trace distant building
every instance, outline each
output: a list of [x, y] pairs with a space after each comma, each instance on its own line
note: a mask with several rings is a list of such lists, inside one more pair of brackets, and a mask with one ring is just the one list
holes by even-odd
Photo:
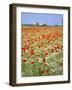
[[34, 24], [37, 26], [39, 26], [39, 23]]
[[46, 24], [38, 23], [37, 21], [37, 23], [33, 23], [33, 25], [38, 26], [49, 26]]

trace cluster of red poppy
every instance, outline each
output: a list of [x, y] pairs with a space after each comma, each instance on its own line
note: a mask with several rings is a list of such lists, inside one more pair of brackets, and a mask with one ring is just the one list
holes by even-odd
[[49, 71], [47, 70], [44, 71], [43, 69], [41, 72], [43, 75], [44, 73], [48, 74]]
[[[23, 58], [22, 59], [22, 63], [26, 63], [28, 61], [28, 57], [27, 59], [24, 55], [29, 55], [30, 57], [29, 58], [35, 57], [34, 58], [36, 59], [34, 60], [32, 59], [29, 63], [29, 64], [34, 65], [35, 65], [35, 61], [36, 62], [35, 60], [37, 60], [39, 64], [40, 63], [39, 65], [42, 64], [45, 66], [43, 68], [45, 69], [43, 69], [40, 71], [42, 75], [45, 74], [49, 75], [47, 74], [49, 74], [49, 71], [46, 67], [46, 69], [44, 68], [48, 65], [48, 61], [47, 63], [46, 58], [47, 56], [48, 58], [49, 54], [54, 53], [58, 53], [60, 50], [63, 51], [63, 45], [60, 43], [54, 41], [56, 40], [60, 40], [58, 39], [62, 38], [62, 33], [58, 31], [53, 31], [53, 34], [52, 32], [48, 32], [48, 35], [47, 33], [43, 34], [40, 33], [41, 31], [36, 30], [36, 33], [34, 33], [33, 29], [32, 32], [28, 31], [23, 33], [24, 36], [22, 40], [23, 44], [22, 45], [22, 52]], [[43, 57], [41, 61], [40, 60], [41, 52], [42, 52], [44, 56]], [[55, 44], [51, 45], [53, 46], [49, 48], [47, 47], [52, 44], [49, 43], [53, 42]], [[38, 49], [41, 51], [38, 53], [36, 53], [37, 48]], [[62, 63], [61, 62], [60, 66], [64, 65]], [[39, 66], [38, 66], [39, 68], [41, 67]], [[34, 72], [33, 75], [34, 77]], [[48, 50], [46, 49], [48, 48]]]

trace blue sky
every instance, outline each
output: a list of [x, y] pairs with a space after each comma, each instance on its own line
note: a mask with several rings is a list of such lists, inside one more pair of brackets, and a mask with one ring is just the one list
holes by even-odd
[[31, 13], [21, 12], [21, 24], [30, 24], [37, 23], [37, 22], [42, 24], [53, 25], [62, 25], [63, 23], [63, 15], [61, 14], [45, 14], [35, 13]]

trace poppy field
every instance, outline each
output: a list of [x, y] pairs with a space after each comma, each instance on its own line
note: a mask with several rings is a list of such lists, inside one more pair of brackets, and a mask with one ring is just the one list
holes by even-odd
[[21, 32], [21, 75], [22, 77], [39, 76], [48, 76], [63, 75], [63, 27], [61, 26], [52, 26], [42, 27], [33, 26], [29, 27], [22, 27]]

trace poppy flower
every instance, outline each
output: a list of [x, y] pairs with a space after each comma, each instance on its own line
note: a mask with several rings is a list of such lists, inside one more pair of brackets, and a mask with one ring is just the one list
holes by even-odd
[[41, 73], [44, 74], [44, 70], [42, 70]]
[[25, 53], [26, 49], [26, 48], [22, 48], [22, 49]]
[[26, 62], [26, 59], [23, 59], [22, 62]]
[[46, 74], [47, 73], [50, 71], [46, 70]]
[[31, 55], [34, 55], [34, 51], [32, 49], [30, 52]]
[[46, 52], [45, 55], [46, 56], [49, 54]]
[[50, 35], [48, 35], [47, 34], [46, 39], [50, 39]]
[[26, 41], [29, 42], [29, 40]]
[[31, 64], [34, 64], [34, 61], [32, 61]]
[[57, 45], [57, 49], [59, 49], [59, 45]]
[[43, 60], [44, 64], [46, 61], [44, 57]]
[[43, 40], [45, 37], [45, 35], [42, 35]]

